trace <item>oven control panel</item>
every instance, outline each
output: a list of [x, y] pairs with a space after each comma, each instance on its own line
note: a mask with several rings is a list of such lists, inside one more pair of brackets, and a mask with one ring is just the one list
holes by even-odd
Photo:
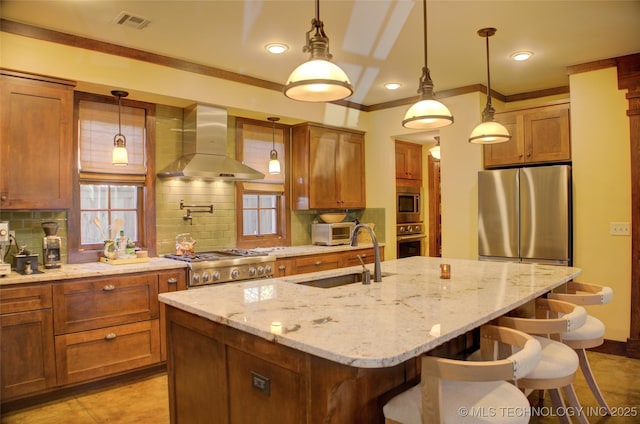
[[397, 224], [397, 235], [403, 235], [420, 234], [424, 233], [424, 223], [407, 223], [405, 224]]
[[268, 277], [272, 277], [274, 273], [275, 262], [271, 261], [254, 264], [234, 265], [222, 266], [216, 263], [215, 267], [195, 267], [189, 270], [189, 286], [191, 287], [245, 280], [256, 279]]

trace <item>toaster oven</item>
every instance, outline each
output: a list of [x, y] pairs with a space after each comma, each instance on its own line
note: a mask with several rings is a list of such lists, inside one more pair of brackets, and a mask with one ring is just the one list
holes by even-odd
[[322, 223], [312, 224], [312, 243], [316, 245], [324, 245], [328, 246], [349, 244], [351, 236], [355, 227], [355, 223], [351, 222], [343, 222], [339, 223]]

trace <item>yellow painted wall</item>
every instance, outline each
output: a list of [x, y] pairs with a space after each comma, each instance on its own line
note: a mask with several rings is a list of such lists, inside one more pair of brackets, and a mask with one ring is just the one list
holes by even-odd
[[609, 222], [631, 222], [630, 149], [629, 121], [626, 112], [628, 105], [624, 92], [617, 89], [617, 68], [608, 68], [570, 76], [571, 98], [571, 127], [574, 191], [574, 265], [583, 269], [582, 281], [611, 286], [614, 291], [614, 300], [608, 305], [589, 308], [589, 312], [603, 321], [606, 327], [605, 339], [627, 341], [630, 330], [631, 252], [631, 236], [613, 236], [609, 234]]

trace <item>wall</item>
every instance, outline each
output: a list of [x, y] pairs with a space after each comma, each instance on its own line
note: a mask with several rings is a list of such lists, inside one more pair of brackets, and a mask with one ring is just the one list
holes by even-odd
[[630, 149], [629, 121], [626, 115], [628, 104], [624, 92], [617, 89], [617, 68], [609, 68], [570, 76], [571, 98], [571, 127], [574, 191], [574, 265], [583, 269], [583, 273], [579, 280], [613, 287], [615, 299], [608, 305], [589, 308], [589, 312], [603, 321], [606, 326], [605, 338], [625, 342], [630, 332], [631, 253], [631, 236], [613, 236], [609, 234], [609, 222], [631, 222]]

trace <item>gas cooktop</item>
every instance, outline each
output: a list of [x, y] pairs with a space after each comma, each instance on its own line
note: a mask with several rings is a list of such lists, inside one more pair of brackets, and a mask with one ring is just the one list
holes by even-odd
[[226, 249], [228, 250], [223, 250], [199, 252], [188, 254], [179, 255], [173, 254], [169, 254], [163, 255], [167, 258], [191, 263], [193, 262], [214, 261], [226, 259], [235, 258], [267, 256], [269, 253], [251, 250], [237, 249]]

